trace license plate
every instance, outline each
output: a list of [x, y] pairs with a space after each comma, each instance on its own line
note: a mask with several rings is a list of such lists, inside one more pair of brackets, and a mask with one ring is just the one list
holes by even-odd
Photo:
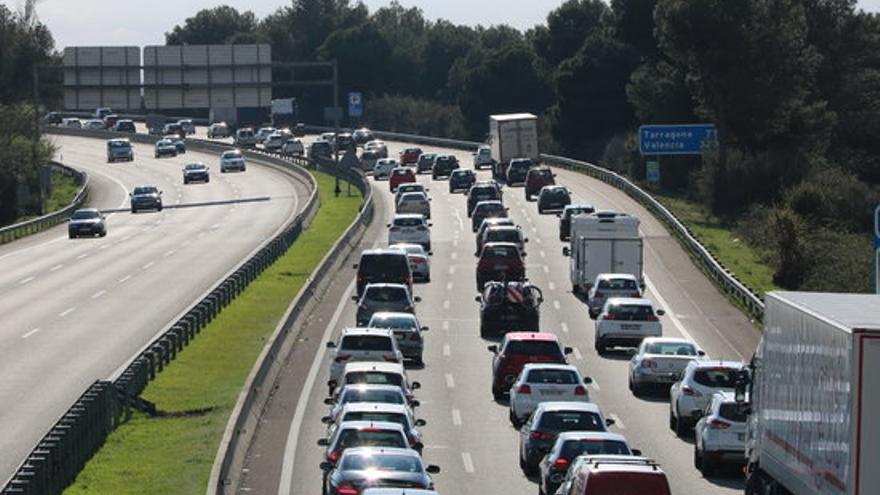
[[559, 390], [542, 390], [541, 393], [542, 396], [557, 396], [562, 395], [563, 392]]
[[496, 264], [498, 265], [494, 265], [493, 269], [496, 270], [506, 270], [510, 267], [508, 265], [500, 264]]
[[503, 320], [513, 320], [517, 319], [517, 315], [513, 314], [505, 314], [501, 316], [502, 321]]
[[640, 330], [641, 326], [642, 325], [634, 324], [622, 324], [621, 327], [622, 330]]

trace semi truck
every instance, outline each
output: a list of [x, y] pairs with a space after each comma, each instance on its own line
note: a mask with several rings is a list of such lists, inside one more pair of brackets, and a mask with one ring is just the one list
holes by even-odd
[[493, 176], [498, 177], [504, 177], [510, 160], [517, 158], [527, 158], [536, 163], [539, 157], [537, 122], [537, 116], [526, 113], [517, 113], [515, 114], [505, 114], [489, 115], [489, 127], [488, 144], [491, 150], [491, 156], [493, 163]]
[[621, 273], [634, 275], [643, 287], [643, 240], [639, 231], [640, 222], [638, 218], [630, 215], [611, 211], [598, 211], [591, 214], [578, 214], [571, 218], [570, 245], [563, 248], [563, 255], [570, 258], [570, 280], [574, 294], [587, 294], [599, 274], [608, 273]]
[[291, 127], [296, 124], [297, 108], [297, 102], [296, 98], [283, 98], [281, 99], [273, 99], [271, 102], [271, 119], [274, 127], [279, 128]]
[[791, 292], [778, 291], [765, 294], [764, 330], [761, 341], [748, 369], [742, 373], [736, 391], [737, 404], [748, 414], [746, 441], [746, 495], [872, 495], [880, 493], [880, 354], [880, 295]]

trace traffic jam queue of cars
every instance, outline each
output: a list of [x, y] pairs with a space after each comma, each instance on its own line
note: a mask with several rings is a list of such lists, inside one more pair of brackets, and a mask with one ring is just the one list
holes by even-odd
[[[387, 226], [387, 248], [363, 250], [356, 265], [356, 325], [343, 329], [337, 340], [328, 344], [330, 359], [327, 405], [327, 436], [318, 442], [327, 449], [321, 463], [325, 495], [368, 495], [374, 493], [432, 493], [437, 466], [426, 464], [421, 457], [424, 441], [419, 429], [426, 422], [416, 416], [418, 383], [408, 379], [404, 362], [424, 367], [425, 330], [416, 313], [422, 300], [412, 292], [414, 282], [430, 283], [432, 201], [426, 183], [417, 182], [420, 173], [430, 173], [433, 180], [446, 180], [450, 192], [464, 192], [476, 248], [475, 278], [481, 337], [499, 342], [490, 345], [493, 399], [509, 404], [509, 420], [519, 434], [519, 463], [523, 472], [538, 483], [538, 494], [577, 495], [615, 493], [622, 485], [643, 495], [670, 494], [667, 477], [658, 464], [633, 447], [589, 397], [591, 379], [567, 360], [573, 349], [564, 345], [555, 334], [541, 330], [539, 309], [544, 299], [541, 289], [528, 281], [525, 260], [528, 239], [508, 214], [504, 201], [504, 188], [522, 184], [527, 202], [536, 197], [540, 214], [555, 213], [559, 218], [559, 237], [570, 260], [572, 291], [586, 299], [585, 318], [594, 319], [594, 343], [600, 356], [617, 347], [631, 348], [628, 384], [637, 396], [651, 389], [670, 390], [670, 426], [679, 436], [696, 427], [695, 464], [706, 473], [726, 463], [743, 462], [743, 421], [731, 399], [734, 383], [743, 363], [710, 360], [695, 343], [685, 339], [664, 337], [660, 318], [665, 313], [643, 295], [642, 248], [638, 219], [628, 214], [598, 210], [588, 204], [573, 204], [568, 189], [555, 183], [555, 173], [526, 159], [512, 161], [503, 180], [479, 180], [474, 170], [462, 169], [454, 155], [424, 152], [419, 147], [406, 147], [396, 159], [372, 145], [365, 148], [371, 162], [363, 165], [376, 181], [386, 181], [396, 209]], [[474, 169], [486, 165], [485, 151], [474, 152]]]

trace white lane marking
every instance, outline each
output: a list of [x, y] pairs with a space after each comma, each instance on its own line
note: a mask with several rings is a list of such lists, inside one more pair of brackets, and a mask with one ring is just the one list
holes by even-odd
[[62, 318], [63, 318], [70, 314], [76, 310], [76, 307], [72, 307], [60, 313], [59, 314], [58, 316]]
[[545, 265], [544, 264], [543, 269], [546, 272], [544, 273], [548, 273], [550, 272], [549, 267], [550, 266]]
[[130, 275], [128, 275], [124, 277], [120, 279], [119, 279], [118, 283], [124, 283], [133, 277]]
[[556, 289], [556, 287], [554, 283], [552, 282], [548, 282], [548, 289], [552, 291]]
[[101, 297], [106, 294], [107, 291], [105, 290], [100, 290], [91, 296], [93, 300]]
[[559, 310], [561, 309], [561, 306], [559, 301], [558, 300], [554, 300], [553, 303], [554, 309]]
[[170, 250], [164, 253], [164, 255], [165, 257], [169, 257], [175, 254], [176, 252], [176, 250]]
[[443, 308], [445, 309], [449, 309], [450, 307], [450, 302], [449, 300], [445, 300], [443, 303]]
[[89, 254], [87, 253], [83, 253], [83, 254], [78, 255], [76, 259], [83, 259], [89, 256]]
[[446, 358], [447, 357], [451, 356], [451, 348], [449, 344], [444, 344], [443, 347], [443, 354]]
[[446, 285], [446, 289], [447, 291], [451, 291], [453, 288], [453, 284], [452, 282], [448, 282]]
[[450, 327], [450, 322], [448, 321], [443, 321], [442, 324], [442, 329], [446, 331], [448, 331]]
[[468, 473], [474, 473], [475, 469], [473, 463], [471, 455], [467, 452], [463, 452], [461, 455], [464, 466], [465, 471]]
[[34, 276], [30, 276], [20, 281], [19, 282], [20, 285], [24, 285], [36, 279], [35, 278]]
[[563, 322], [560, 325], [561, 328], [564, 333], [569, 333], [569, 328], [567, 324]]
[[110, 244], [102, 244], [99, 249], [103, 250], [108, 248], [112, 245]]
[[314, 386], [320, 366], [325, 354], [323, 350], [337, 324], [342, 313], [348, 304], [348, 296], [352, 291], [355, 285], [354, 279], [349, 285], [342, 298], [323, 334], [307, 377], [297, 400], [297, 406], [289, 430], [284, 450], [278, 495], [291, 495], [292, 479], [300, 431], [309, 401], [308, 400]]
[[120, 242], [124, 242], [132, 238], [130, 237], [132, 236], [125, 236], [127, 237], [123, 237], [120, 241]]
[[614, 420], [615, 424], [613, 426], [617, 428], [618, 429], [626, 429], [625, 425], [624, 424], [618, 415], [614, 413], [608, 414], [608, 418]]
[[464, 225], [460, 212], [457, 208], [452, 208], [455, 217], [457, 222], [457, 226], [458, 230], [464, 230]]
[[41, 330], [40, 328], [35, 328], [30, 331], [22, 335], [21, 339], [26, 339], [30, 337], [35, 334]]
[[455, 386], [455, 382], [454, 378], [451, 373], [447, 373], [446, 372], [445, 377], [446, 384], [448, 388], [454, 388]]
[[580, 351], [577, 347], [573, 347], [573, 353], [576, 359], [578, 360], [582, 360], [584, 358], [583, 357]]
[[542, 258], [546, 258], [546, 254], [544, 250], [540, 250], [539, 253], [539, 254]]
[[532, 233], [537, 233], [537, 228], [533, 226], [532, 225], [531, 230], [534, 232]]
[[144, 270], [146, 270], [153, 266], [155, 263], [152, 261], [142, 266], [143, 271]]
[[455, 271], [455, 266], [450, 266], [449, 270], [449, 274], [452, 275], [454, 275]]
[[601, 391], [601, 388], [595, 378], [593, 378], [593, 380], [588, 386], [593, 389], [597, 392]]
[[64, 267], [63, 263], [55, 266], [50, 269], [50, 272], [53, 272], [58, 270]]
[[452, 421], [455, 426], [461, 426], [462, 424], [461, 411], [458, 409], [452, 409]]
[[541, 238], [540, 237], [536, 237], [535, 239], [537, 243], [541, 244], [543, 242]]
[[211, 229], [219, 229], [222, 225], [223, 224], [217, 223], [216, 223], [211, 226]]
[[459, 241], [458, 239], [454, 239], [453, 241], [453, 245], [454, 247], [458, 247]]
[[532, 223], [533, 221], [531, 217], [529, 216], [527, 216], [526, 219], [528, 223]]
[[450, 256], [452, 257], [450, 258], [454, 260], [457, 259], [457, 252], [452, 252]]

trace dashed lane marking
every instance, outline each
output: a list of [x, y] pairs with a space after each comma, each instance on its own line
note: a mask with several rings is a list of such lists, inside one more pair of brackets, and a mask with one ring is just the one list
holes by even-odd
[[100, 290], [91, 296], [93, 300], [101, 297], [106, 294], [107, 291], [105, 290]]
[[146, 270], [153, 266], [155, 263], [151, 261], [144, 265], [142, 267], [143, 270]]
[[553, 303], [554, 309], [559, 310], [561, 309], [561, 305], [559, 301], [558, 300], [554, 300]]
[[617, 428], [622, 430], [626, 428], [624, 424], [617, 414], [613, 413], [612, 413], [608, 415], [608, 419], [613, 419], [615, 423], [613, 426]]
[[460, 426], [462, 425], [462, 421], [461, 412], [459, 409], [452, 409], [452, 421], [455, 426]]
[[563, 322], [560, 325], [561, 328], [564, 333], [569, 333], [569, 328], [567, 324]]
[[444, 344], [443, 347], [443, 355], [444, 357], [448, 357], [451, 356], [451, 348], [449, 344]]
[[32, 281], [36, 279], [35, 278], [34, 276], [30, 276], [20, 281], [19, 282], [20, 285], [24, 285], [27, 284]]
[[132, 278], [131, 274], [126, 276], [118, 280], [120, 281], [117, 281], [121, 284], [122, 283], [124, 283]]
[[22, 335], [21, 339], [26, 339], [30, 337], [35, 334], [41, 330], [40, 328], [35, 328], [30, 331]]
[[71, 307], [64, 311], [60, 313], [59, 312], [59, 317], [63, 318], [70, 314], [76, 310], [76, 307]]
[[62, 264], [60, 264], [55, 266], [50, 269], [50, 272], [53, 272], [59, 270], [65, 266]]
[[583, 356], [580, 351], [580, 350], [576, 347], [573, 348], [573, 353], [576, 359], [579, 360], [583, 360]]
[[461, 455], [464, 466], [465, 471], [468, 473], [474, 473], [475, 469], [471, 455], [467, 452], [463, 452]]
[[446, 384], [448, 388], [454, 388], [455, 386], [455, 382], [454, 378], [451, 373], [447, 373], [446, 372], [445, 377]]

